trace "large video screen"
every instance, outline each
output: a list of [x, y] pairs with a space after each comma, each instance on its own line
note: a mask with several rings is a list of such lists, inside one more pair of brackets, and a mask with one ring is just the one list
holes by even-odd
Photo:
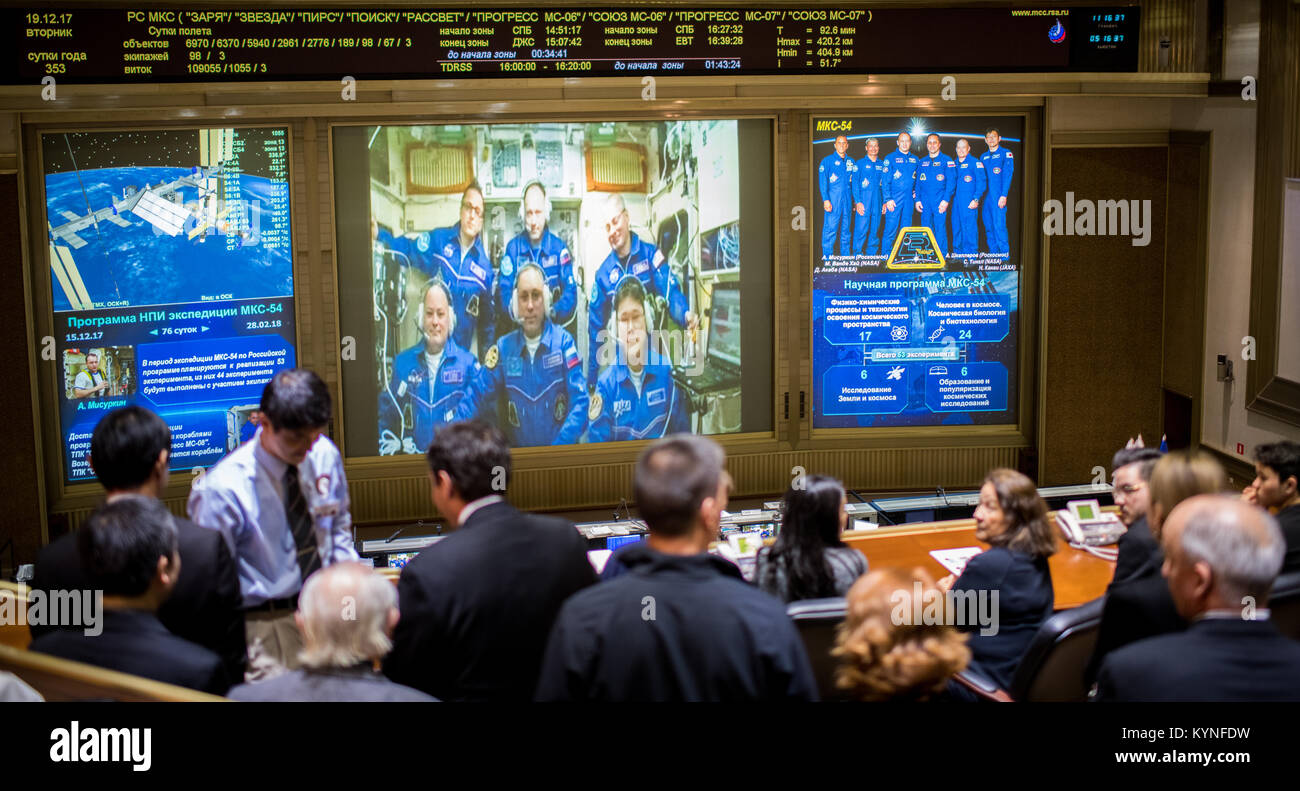
[[650, 439], [674, 433], [722, 434], [771, 430], [771, 124], [733, 119], [611, 122], [338, 127], [334, 139], [342, 334], [355, 339], [357, 366], [343, 366], [347, 455], [423, 454], [438, 427], [461, 419], [484, 418], [501, 427], [515, 448]]
[[1017, 355], [1022, 189], [1023, 117], [940, 116], [932, 117], [836, 117], [814, 117], [813, 322], [814, 428], [872, 427], [1015, 423], [1017, 419]]
[[87, 460], [92, 430], [107, 410], [137, 402], [160, 414], [172, 428], [172, 469], [211, 465], [253, 433], [262, 388], [278, 369], [296, 365], [286, 127], [47, 133], [41, 139], [52, 299], [59, 371], [60, 428], [68, 483], [94, 478]]

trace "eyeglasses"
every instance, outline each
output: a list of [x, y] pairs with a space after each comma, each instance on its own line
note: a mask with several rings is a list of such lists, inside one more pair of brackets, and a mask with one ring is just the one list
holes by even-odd
[[462, 203], [461, 208], [461, 212], [464, 213], [468, 212], [473, 216], [482, 217], [484, 213], [483, 208], [469, 203]]
[[1145, 484], [1126, 484], [1119, 487], [1119, 491], [1126, 495], [1131, 495], [1141, 490]]

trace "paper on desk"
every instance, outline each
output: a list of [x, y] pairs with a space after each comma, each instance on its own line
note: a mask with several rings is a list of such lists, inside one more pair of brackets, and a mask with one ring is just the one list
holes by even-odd
[[939, 564], [956, 576], [960, 577], [968, 561], [983, 551], [980, 547], [963, 547], [951, 549], [934, 550], [929, 553]]

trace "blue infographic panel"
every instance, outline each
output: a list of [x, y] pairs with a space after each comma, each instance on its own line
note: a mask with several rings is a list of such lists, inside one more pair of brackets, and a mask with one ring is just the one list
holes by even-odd
[[278, 370], [296, 365], [286, 128], [212, 128], [208, 129], [60, 133], [41, 136], [57, 360], [61, 361], [60, 418], [66, 481], [77, 482], [94, 478], [87, 456], [94, 427], [110, 409], [136, 402], [162, 415], [172, 430], [171, 468], [208, 467], [254, 433], [262, 388]]
[[1016, 423], [1020, 254], [1015, 248], [1020, 236], [1021, 188], [1014, 167], [1024, 148], [1022, 117], [851, 118], [816, 118], [812, 159], [817, 165], [813, 244], [813, 310], [814, 428]]

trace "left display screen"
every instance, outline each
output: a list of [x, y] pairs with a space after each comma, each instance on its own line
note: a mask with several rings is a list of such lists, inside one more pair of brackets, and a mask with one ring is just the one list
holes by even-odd
[[132, 402], [148, 407], [166, 419], [172, 431], [171, 468], [208, 467], [256, 431], [261, 390], [277, 370], [296, 365], [287, 127], [257, 127], [46, 133], [41, 138], [55, 350], [59, 368], [60, 431], [67, 483], [93, 479], [88, 457], [93, 429], [105, 412]]

